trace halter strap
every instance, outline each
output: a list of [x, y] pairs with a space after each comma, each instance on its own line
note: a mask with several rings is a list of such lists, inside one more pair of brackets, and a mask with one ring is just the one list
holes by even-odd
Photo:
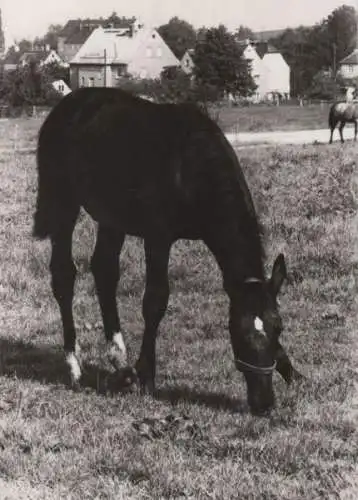
[[260, 367], [243, 361], [239, 359], [236, 359], [235, 362], [236, 367], [239, 371], [244, 372], [250, 372], [258, 374], [271, 374], [275, 369], [277, 364], [276, 359], [274, 362], [272, 366], [266, 367]]
[[244, 284], [257, 283], [263, 283], [263, 280], [259, 279], [255, 277], [249, 277], [244, 280]]

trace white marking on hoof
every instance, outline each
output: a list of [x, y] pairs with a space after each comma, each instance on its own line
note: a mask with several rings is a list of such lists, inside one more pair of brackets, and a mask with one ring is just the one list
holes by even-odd
[[71, 377], [73, 382], [78, 382], [81, 376], [81, 371], [80, 364], [75, 353], [71, 352], [66, 355], [66, 363], [69, 365], [70, 369]]
[[75, 348], [75, 355], [80, 366], [81, 368], [82, 366], [82, 361], [81, 356], [82, 352], [80, 347], [78, 343], [76, 341]]
[[263, 328], [263, 322], [259, 317], [255, 317], [254, 322], [254, 324], [256, 331], [263, 335], [267, 335], [266, 334]]
[[117, 369], [122, 368], [127, 365], [127, 352], [122, 333], [118, 332], [113, 335], [112, 341], [109, 345], [108, 350], [108, 356], [111, 362]]

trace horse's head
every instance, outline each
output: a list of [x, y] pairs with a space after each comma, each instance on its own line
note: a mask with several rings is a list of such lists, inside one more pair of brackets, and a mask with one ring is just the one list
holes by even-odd
[[271, 277], [268, 281], [259, 280], [254, 277], [247, 279], [230, 294], [230, 335], [237, 369], [243, 373], [247, 384], [248, 401], [252, 414], [266, 414], [274, 407], [274, 394], [272, 384], [272, 374], [276, 366], [276, 353], [278, 346], [278, 339], [282, 329], [282, 323], [277, 304], [277, 295], [286, 276], [286, 269], [284, 257], [281, 253], [274, 263]]

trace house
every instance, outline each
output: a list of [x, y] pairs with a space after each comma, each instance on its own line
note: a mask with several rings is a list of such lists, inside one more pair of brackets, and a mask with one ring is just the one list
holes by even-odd
[[245, 42], [245, 47], [243, 51], [243, 57], [251, 63], [251, 71], [257, 87], [253, 100], [258, 101], [264, 99], [275, 100], [278, 95], [286, 99], [290, 96], [290, 68], [284, 59], [281, 53], [271, 45], [267, 43], [263, 46], [249, 40]]
[[18, 65], [23, 66], [33, 63], [41, 67], [51, 64], [57, 64], [63, 67], [68, 67], [68, 63], [64, 62], [55, 50], [51, 49], [47, 46], [42, 49], [33, 50], [24, 52], [20, 55]]
[[91, 19], [81, 20], [79, 19], [75, 20], [73, 19], [68, 21], [58, 36], [57, 52], [64, 61], [69, 63], [74, 57], [93, 31], [99, 27], [107, 27], [129, 29], [131, 25], [129, 22], [118, 19], [118, 21], [112, 21], [101, 19]]
[[358, 81], [358, 47], [354, 51], [339, 62], [339, 75], [348, 80], [353, 80]]
[[163, 69], [170, 67], [179, 67], [180, 63], [166, 43], [155, 29], [146, 27], [137, 22], [128, 29], [124, 28], [105, 28], [99, 27], [94, 30], [70, 63], [71, 85], [72, 89], [83, 86], [107, 86], [112, 87], [117, 86], [121, 78], [130, 75], [137, 78], [146, 78], [153, 79], [159, 77]]
[[65, 96], [70, 93], [71, 93], [71, 90], [64, 80], [60, 79], [52, 82], [52, 85], [55, 90], [60, 94], [64, 96]]
[[193, 58], [194, 50], [195, 49], [188, 49], [184, 54], [180, 62], [181, 69], [187, 74], [191, 74], [193, 72], [194, 64]]
[[12, 71], [17, 69], [20, 60], [21, 54], [18, 50], [12, 49], [6, 53], [4, 58], [2, 61], [2, 65], [4, 72]]

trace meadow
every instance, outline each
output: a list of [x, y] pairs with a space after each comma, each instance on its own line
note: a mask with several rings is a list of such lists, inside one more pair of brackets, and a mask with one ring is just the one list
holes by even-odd
[[[243, 376], [235, 370], [227, 329], [228, 302], [215, 261], [200, 242], [179, 241], [172, 250], [170, 265], [171, 297], [158, 339], [157, 397], [142, 397], [135, 391], [116, 392], [115, 377], [103, 356], [104, 340], [89, 262], [95, 239], [95, 224], [82, 213], [74, 235], [74, 257], [78, 272], [74, 309], [86, 370], [80, 393], [68, 388], [68, 376], [62, 352], [62, 336], [59, 312], [51, 293], [48, 269], [50, 243], [34, 241], [31, 236], [32, 216], [36, 194], [35, 143], [40, 119], [17, 119], [0, 123], [0, 325], [0, 498], [14, 499], [264, 499], [268, 500], [327, 499], [352, 500], [358, 497], [358, 448], [356, 304], [355, 299], [358, 255], [357, 214], [358, 179], [355, 144], [249, 148], [237, 151], [263, 225], [268, 274], [278, 252], [285, 253], [289, 274], [279, 299], [284, 326], [282, 341], [294, 364], [307, 378], [301, 385], [290, 388], [274, 373], [277, 407], [269, 418], [254, 418], [248, 412]], [[144, 261], [141, 241], [128, 237], [121, 259], [122, 276], [117, 297], [131, 363], [137, 359], [142, 333], [141, 303], [144, 281]]]
[[224, 131], [237, 133], [242, 132], [285, 131], [311, 129], [317, 129], [328, 128], [328, 117], [330, 105], [329, 103], [305, 105], [301, 107], [297, 105], [283, 105], [279, 106], [271, 105], [255, 105], [244, 107], [228, 107], [216, 108], [211, 111], [217, 119]]

